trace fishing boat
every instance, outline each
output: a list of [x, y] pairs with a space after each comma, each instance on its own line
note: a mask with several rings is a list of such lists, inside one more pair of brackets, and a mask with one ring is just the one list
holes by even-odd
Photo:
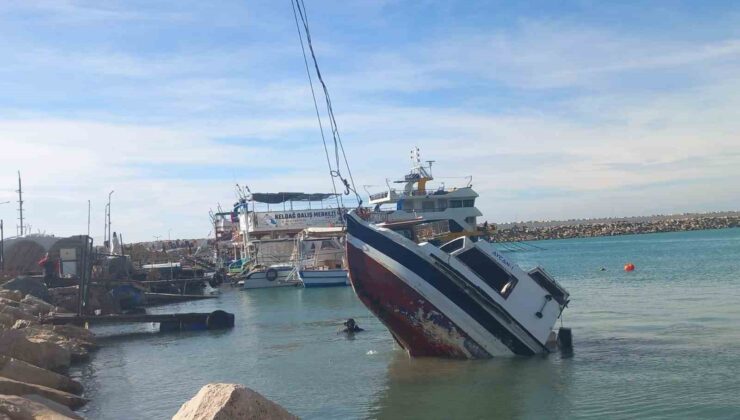
[[[488, 241], [476, 225], [475, 219], [480, 213], [474, 206], [474, 197], [479, 196], [469, 187], [430, 193], [425, 186], [432, 179], [430, 167], [421, 166], [417, 148], [414, 168], [405, 178], [406, 185], [402, 193], [390, 193], [385, 196], [403, 203], [398, 211], [405, 212], [421, 210], [414, 218], [394, 214], [394, 219], [378, 222], [377, 210], [358, 209], [348, 213], [346, 248], [351, 282], [358, 297], [389, 329], [399, 344], [412, 356], [432, 356], [458, 358], [484, 358], [509, 354], [530, 355], [549, 352], [554, 338], [553, 326], [568, 303], [569, 293], [540, 267], [526, 272], [509, 260]], [[467, 205], [450, 205], [454, 200], [459, 200]]]
[[321, 287], [348, 286], [349, 282], [343, 243], [345, 234], [343, 227], [318, 227], [305, 229], [296, 242], [296, 272], [300, 280], [306, 288]]
[[242, 279], [244, 289], [257, 289], [283, 287], [293, 287], [300, 286], [301, 282], [297, 279], [294, 266], [290, 264], [274, 264], [269, 266], [258, 266], [249, 271]]
[[[236, 276], [238, 283], [247, 289], [299, 286], [304, 284], [295, 263], [296, 257], [296, 242], [306, 229], [332, 228], [342, 224], [341, 213], [337, 207], [332, 207], [328, 199], [333, 198], [334, 194], [290, 192], [266, 193], [252, 193], [247, 190], [240, 192], [240, 201], [234, 205], [238, 216], [240, 236], [242, 240], [242, 252], [241, 273]], [[308, 279], [308, 283], [326, 281], [327, 273], [314, 274], [309, 272], [304, 277]]]
[[435, 187], [430, 187], [430, 182], [434, 180], [432, 172], [433, 161], [426, 161], [426, 166], [422, 163], [419, 148], [415, 147], [411, 152], [411, 170], [400, 180], [393, 181], [393, 184], [402, 184], [403, 188], [395, 188], [390, 181], [386, 180], [386, 187], [382, 192], [372, 193], [368, 190], [369, 202], [373, 207], [369, 217], [375, 223], [383, 224], [413, 221], [423, 221], [448, 220], [452, 232], [476, 231], [478, 219], [482, 214], [475, 206], [475, 202], [479, 195], [472, 189], [472, 176], [462, 177], [467, 180], [466, 184], [460, 186], [450, 187], [440, 184]]

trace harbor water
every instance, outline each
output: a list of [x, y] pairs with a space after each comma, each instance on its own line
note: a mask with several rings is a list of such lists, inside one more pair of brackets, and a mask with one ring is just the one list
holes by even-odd
[[[501, 358], [481, 361], [457, 361], [433, 359], [410, 359], [395, 344], [388, 331], [363, 307], [350, 288], [241, 290], [224, 287], [221, 298], [158, 308], [160, 312], [226, 310], [236, 314], [236, 327], [231, 331], [157, 334], [152, 326], [97, 328], [97, 333], [110, 336], [90, 362], [71, 371], [83, 384], [91, 401], [80, 413], [93, 419], [168, 419], [206, 383], [214, 382], [241, 383], [274, 400], [298, 416], [309, 419], [384, 418], [450, 419], [455, 418], [740, 418], [740, 280], [740, 229], [718, 230], [534, 242], [540, 248], [506, 254], [526, 268], [541, 264], [571, 292], [571, 303], [564, 315], [564, 324], [574, 331], [573, 355]], [[337, 333], [343, 320], [353, 316], [366, 331], [349, 338]], [[627, 274], [622, 268], [627, 261], [636, 265], [636, 271]]]

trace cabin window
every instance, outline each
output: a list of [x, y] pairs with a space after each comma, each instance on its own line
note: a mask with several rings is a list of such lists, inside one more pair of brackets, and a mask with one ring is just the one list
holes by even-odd
[[451, 241], [447, 243], [440, 247], [441, 250], [450, 253], [460, 249], [464, 246], [464, 237], [462, 237]]
[[403, 210], [412, 210], [414, 209], [413, 200], [409, 201], [410, 200], [404, 200], [402, 206]]
[[476, 217], [466, 217], [465, 219], [466, 223], [467, 223], [473, 226], [476, 226]]
[[450, 200], [450, 208], [459, 208], [463, 207], [462, 202], [461, 200]]
[[474, 203], [475, 199], [467, 199], [462, 201], [462, 207], [474, 207]]
[[435, 209], [435, 205], [434, 201], [430, 200], [425, 200], [423, 201], [422, 202], [422, 210], [428, 211], [432, 211]]
[[549, 293], [559, 304], [564, 305], [566, 302], [566, 297], [563, 291], [543, 272], [539, 268], [539, 267], [529, 272], [529, 276], [539, 285]]
[[446, 199], [439, 199], [441, 200], [437, 200], [437, 208], [439, 211], [443, 211], [446, 210], [448, 204]]
[[476, 248], [472, 248], [457, 255], [457, 258], [466, 265], [490, 287], [506, 298], [515, 287], [517, 280], [505, 270], [495, 261]]

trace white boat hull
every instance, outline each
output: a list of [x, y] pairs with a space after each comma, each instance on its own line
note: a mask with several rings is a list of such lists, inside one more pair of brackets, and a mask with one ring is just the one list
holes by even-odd
[[318, 287], [325, 287], [348, 286], [349, 282], [348, 271], [344, 269], [330, 269], [328, 270], [301, 270], [299, 273], [300, 278], [305, 288]]
[[301, 282], [297, 279], [290, 279], [290, 273], [293, 271], [292, 268], [282, 268], [273, 269], [278, 273], [273, 280], [268, 279], [267, 270], [261, 271], [256, 271], [248, 274], [244, 281], [244, 289], [258, 289], [284, 287], [293, 287], [300, 286]]

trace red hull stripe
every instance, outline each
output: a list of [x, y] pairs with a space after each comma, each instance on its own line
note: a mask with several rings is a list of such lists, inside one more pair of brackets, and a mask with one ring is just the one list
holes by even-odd
[[387, 326], [401, 346], [413, 357], [487, 358], [492, 356], [433, 305], [389, 270], [352, 245], [347, 243], [347, 252], [350, 269], [350, 278], [355, 291], [363, 303]]

